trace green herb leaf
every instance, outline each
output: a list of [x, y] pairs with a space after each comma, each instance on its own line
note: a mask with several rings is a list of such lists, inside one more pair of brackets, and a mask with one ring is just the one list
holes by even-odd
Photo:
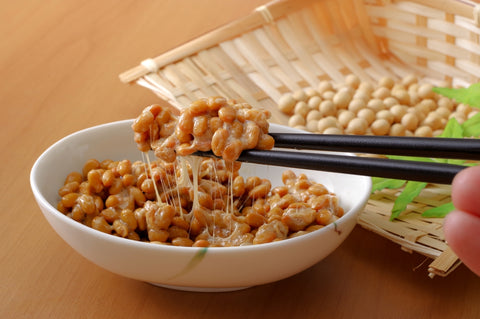
[[397, 218], [401, 213], [405, 211], [408, 205], [412, 202], [414, 198], [418, 196], [421, 191], [426, 187], [427, 183], [424, 182], [408, 181], [403, 191], [397, 198], [392, 209], [392, 213], [390, 217], [390, 220]]
[[386, 156], [390, 159], [401, 160], [406, 160], [424, 162], [436, 162], [434, 159], [422, 157], [407, 156], [391, 155]]
[[471, 85], [467, 88], [445, 88], [437, 87], [433, 88], [433, 91], [446, 97], [451, 98], [455, 100], [459, 103], [463, 103], [468, 105], [474, 107], [480, 108], [480, 82]]
[[479, 112], [467, 120], [462, 124], [463, 134], [463, 136], [468, 137], [476, 137], [480, 136], [480, 112]]
[[442, 218], [446, 216], [449, 213], [454, 210], [454, 206], [452, 202], [449, 202], [449, 203], [442, 205], [424, 211], [421, 216], [423, 217], [430, 218]]
[[[372, 192], [386, 188], [399, 188], [405, 185], [403, 191], [396, 199], [391, 213], [390, 220], [397, 218], [407, 207], [422, 190], [426, 187], [427, 183], [409, 181], [405, 183], [405, 181], [388, 179], [372, 178]], [[447, 124], [440, 137], [452, 138], [475, 137], [480, 136], [480, 112], [460, 125], [456, 119], [452, 118]], [[480, 108], [480, 82], [471, 85], [467, 88], [457, 88], [459, 89], [437, 87], [432, 89], [434, 92], [455, 100], [459, 103], [463, 103], [473, 107]], [[478, 163], [468, 163], [462, 160], [450, 159], [436, 159], [415, 157], [399, 156], [387, 156], [391, 159], [404, 160], [412, 160], [426, 162], [439, 162], [470, 166], [474, 166]], [[451, 203], [425, 211], [422, 216], [427, 217], [443, 217], [453, 209]]]
[[464, 163], [463, 166], [470, 167], [476, 166], [479, 165], [479, 162], [471, 162], [469, 163]]
[[457, 118], [451, 118], [447, 123], [442, 133], [439, 137], [448, 138], [463, 138], [463, 128], [456, 119]]
[[[451, 118], [447, 123], [444, 130], [440, 136], [438, 137], [445, 138], [463, 138], [464, 136], [464, 131], [463, 126], [459, 124], [459, 123], [455, 118]], [[464, 160], [456, 159], [437, 159], [439, 162], [444, 163], [459, 165], [461, 165], [465, 162]]]
[[391, 189], [399, 188], [403, 186], [406, 182], [405, 180], [390, 179], [377, 177], [372, 177], [372, 193], [376, 191], [381, 190], [386, 188]]

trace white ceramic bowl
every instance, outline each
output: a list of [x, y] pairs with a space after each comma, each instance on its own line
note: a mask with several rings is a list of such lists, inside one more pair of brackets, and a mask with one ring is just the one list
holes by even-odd
[[[109, 235], [80, 224], [62, 214], [55, 208], [59, 198], [58, 191], [68, 173], [81, 170], [85, 161], [90, 158], [119, 160], [123, 159], [140, 160], [141, 156], [133, 140], [133, 133], [130, 127], [132, 120], [126, 120], [93, 127], [77, 132], [60, 140], [49, 148], [38, 158], [31, 171], [30, 180], [32, 190], [37, 202], [45, 217], [56, 232], [77, 252], [100, 267], [122, 276], [176, 289], [199, 291], [228, 291], [276, 281], [296, 274], [314, 265], [336, 249], [345, 239], [355, 226], [358, 216], [368, 199], [371, 188], [370, 177], [294, 169], [298, 172], [304, 172], [311, 178], [323, 184], [339, 196], [341, 205], [345, 210], [346, 214], [333, 224], [311, 233], [295, 238], [267, 244], [237, 247], [215, 247], [211, 248], [177, 247], [139, 242]], [[281, 173], [287, 168], [243, 164], [242, 168], [244, 177], [255, 175], [270, 178], [273, 186], [281, 185]], [[294, 129], [277, 125], [271, 125], [270, 132], [295, 132]]]

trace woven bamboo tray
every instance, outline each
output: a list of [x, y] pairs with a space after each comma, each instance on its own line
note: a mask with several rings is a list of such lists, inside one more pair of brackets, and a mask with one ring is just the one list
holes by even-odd
[[451, 250], [445, 242], [443, 231], [443, 219], [439, 218], [422, 218], [421, 215], [427, 209], [436, 207], [451, 201], [450, 196], [451, 189], [449, 185], [434, 185], [432, 184], [422, 191], [421, 193], [394, 222], [390, 221], [390, 213], [395, 199], [401, 191], [397, 190], [385, 189], [375, 193], [371, 196], [365, 208], [364, 212], [360, 215], [358, 223], [363, 227], [380, 235], [400, 245], [403, 250], [410, 253], [414, 251], [432, 259], [433, 259], [428, 268], [429, 276], [432, 277], [436, 275], [445, 276], [452, 272], [460, 263], [457, 257]]
[[[260, 7], [248, 16], [219, 28], [159, 56], [146, 59], [139, 65], [121, 74], [120, 78], [123, 83], [135, 83], [147, 88], [172, 105], [180, 107], [205, 96], [220, 95], [272, 110], [272, 122], [286, 124], [289, 117], [277, 109], [280, 98], [286, 93], [308, 88], [316, 88], [323, 79], [341, 84], [349, 74], [354, 74], [364, 81], [376, 82], [386, 75], [398, 80], [411, 73], [434, 85], [467, 86], [480, 80], [480, 6], [477, 1], [459, 0], [415, 0], [409, 1], [365, 0], [284, 0], [272, 2]], [[401, 245], [403, 250], [420, 253], [433, 260], [428, 268], [430, 276], [448, 274], [460, 263], [444, 241], [441, 219], [421, 219], [420, 214], [425, 209], [450, 201], [450, 190], [448, 186], [430, 185], [397, 221], [391, 223], [388, 218], [397, 191], [386, 190], [373, 195], [359, 220], [360, 225]]]

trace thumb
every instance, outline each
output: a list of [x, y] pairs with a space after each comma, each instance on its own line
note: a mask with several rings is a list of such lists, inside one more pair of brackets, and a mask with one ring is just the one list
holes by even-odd
[[460, 211], [453, 211], [446, 216], [444, 223], [444, 231], [447, 242], [451, 248], [468, 268], [478, 275], [480, 275], [480, 216]]

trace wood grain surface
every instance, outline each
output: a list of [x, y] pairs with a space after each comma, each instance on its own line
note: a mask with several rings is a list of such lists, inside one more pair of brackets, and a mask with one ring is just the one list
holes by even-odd
[[480, 280], [463, 265], [446, 278], [428, 278], [426, 267], [430, 263], [418, 254], [408, 254], [389, 241], [358, 227], [340, 248], [321, 262], [296, 276], [274, 283], [230, 293], [196, 293], [171, 290], [120, 277], [102, 269], [83, 258], [61, 240], [44, 219], [34, 200], [29, 184], [29, 172], [36, 158], [55, 141], [77, 130], [108, 122], [135, 117], [147, 105], [161, 102], [154, 94], [141, 87], [122, 84], [117, 75], [149, 57], [153, 57], [234, 19], [248, 14], [266, 0], [164, 0], [160, 1], [72, 0], [16, 1], [0, 0], [0, 63], [1, 81], [0, 90], [2, 167], [0, 173], [0, 318], [480, 318]]

